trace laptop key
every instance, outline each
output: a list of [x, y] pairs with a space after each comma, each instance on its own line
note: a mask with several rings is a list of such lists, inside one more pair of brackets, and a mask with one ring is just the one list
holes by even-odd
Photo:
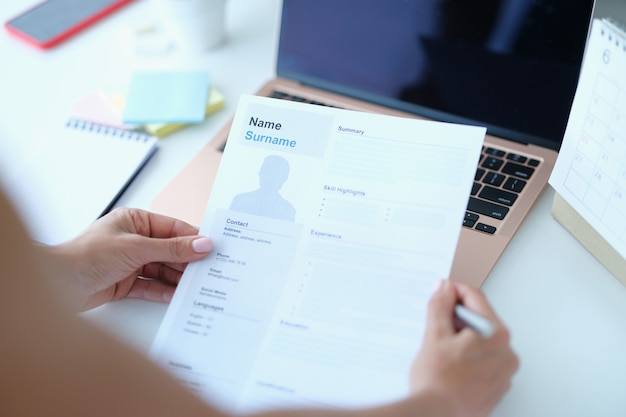
[[517, 178], [511, 177], [509, 177], [503, 186], [504, 189], [519, 193], [521, 192], [526, 184], [526, 181]]
[[488, 157], [482, 162], [481, 167], [494, 170], [499, 170], [502, 165], [504, 161], [500, 159], [493, 157]]
[[290, 96], [287, 93], [279, 91], [274, 90], [273, 92], [272, 90], [271, 97], [274, 98], [282, 99], [286, 99]]
[[506, 174], [512, 175], [524, 179], [529, 179], [533, 173], [534, 173], [535, 169], [530, 167], [511, 162], [507, 162], [505, 166], [502, 168], [502, 172]]
[[502, 150], [497, 149], [489, 147], [485, 151], [486, 154], [502, 157], [505, 155], [505, 152]]
[[463, 226], [471, 228], [474, 226], [479, 217], [478, 215], [474, 213], [466, 212], [465, 218], [464, 218], [463, 222]]
[[482, 182], [488, 184], [495, 186], [499, 186], [503, 183], [506, 176], [493, 172], [489, 172], [485, 177]]
[[485, 223], [478, 223], [475, 228], [477, 230], [490, 234], [494, 234], [496, 231], [496, 227], [484, 224]]
[[508, 207], [497, 204], [487, 201], [478, 199], [474, 197], [470, 197], [468, 205], [467, 210], [490, 217], [501, 220], [505, 217], [509, 210]]
[[527, 157], [517, 154], [511, 153], [509, 154], [508, 154], [506, 158], [514, 162], [525, 164], [528, 159]]
[[295, 96], [295, 95], [290, 98], [291, 101], [300, 102], [308, 102], [308, 99], [305, 98], [300, 96]]
[[479, 197], [508, 206], [510, 206], [514, 203], [518, 196], [517, 194], [513, 193], [489, 186], [484, 186], [480, 193]]

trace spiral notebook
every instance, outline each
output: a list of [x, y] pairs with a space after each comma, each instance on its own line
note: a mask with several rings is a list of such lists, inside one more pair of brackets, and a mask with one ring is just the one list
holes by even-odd
[[621, 281], [626, 285], [626, 54], [626, 32], [618, 21], [607, 19], [595, 19], [591, 31], [577, 91], [573, 104], [563, 144], [549, 182], [557, 191], [552, 210], [554, 217], [568, 230]]
[[157, 149], [157, 138], [147, 134], [108, 127], [76, 119], [70, 119], [65, 125], [51, 131], [30, 153], [18, 170], [14, 170], [6, 180], [6, 188], [21, 214], [34, 240], [44, 244], [57, 244], [75, 236], [96, 219], [110, 210], [122, 193]]

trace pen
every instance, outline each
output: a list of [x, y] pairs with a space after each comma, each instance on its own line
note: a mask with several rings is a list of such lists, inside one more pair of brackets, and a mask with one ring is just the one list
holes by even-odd
[[495, 325], [490, 320], [460, 304], [455, 305], [455, 314], [462, 322], [475, 331], [484, 338], [487, 339], [491, 337], [495, 331]]

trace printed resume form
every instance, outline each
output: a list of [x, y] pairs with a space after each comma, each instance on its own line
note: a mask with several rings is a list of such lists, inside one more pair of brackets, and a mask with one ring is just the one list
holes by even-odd
[[241, 97], [199, 233], [211, 237], [215, 246], [208, 257], [187, 266], [150, 351], [152, 358], [205, 400], [227, 411], [245, 413], [275, 408], [330, 407], [338, 408], [375, 406], [407, 396], [409, 368], [420, 346], [428, 301], [434, 281], [449, 275], [485, 132], [484, 128], [364, 113], [253, 96]]

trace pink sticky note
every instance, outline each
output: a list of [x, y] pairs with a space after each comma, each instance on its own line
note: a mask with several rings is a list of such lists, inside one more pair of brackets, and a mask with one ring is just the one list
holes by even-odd
[[111, 98], [102, 92], [97, 91], [82, 98], [73, 103], [70, 109], [74, 115], [81, 119], [95, 123], [123, 129], [132, 129], [134, 125], [124, 124], [122, 120], [122, 110], [117, 106]]

